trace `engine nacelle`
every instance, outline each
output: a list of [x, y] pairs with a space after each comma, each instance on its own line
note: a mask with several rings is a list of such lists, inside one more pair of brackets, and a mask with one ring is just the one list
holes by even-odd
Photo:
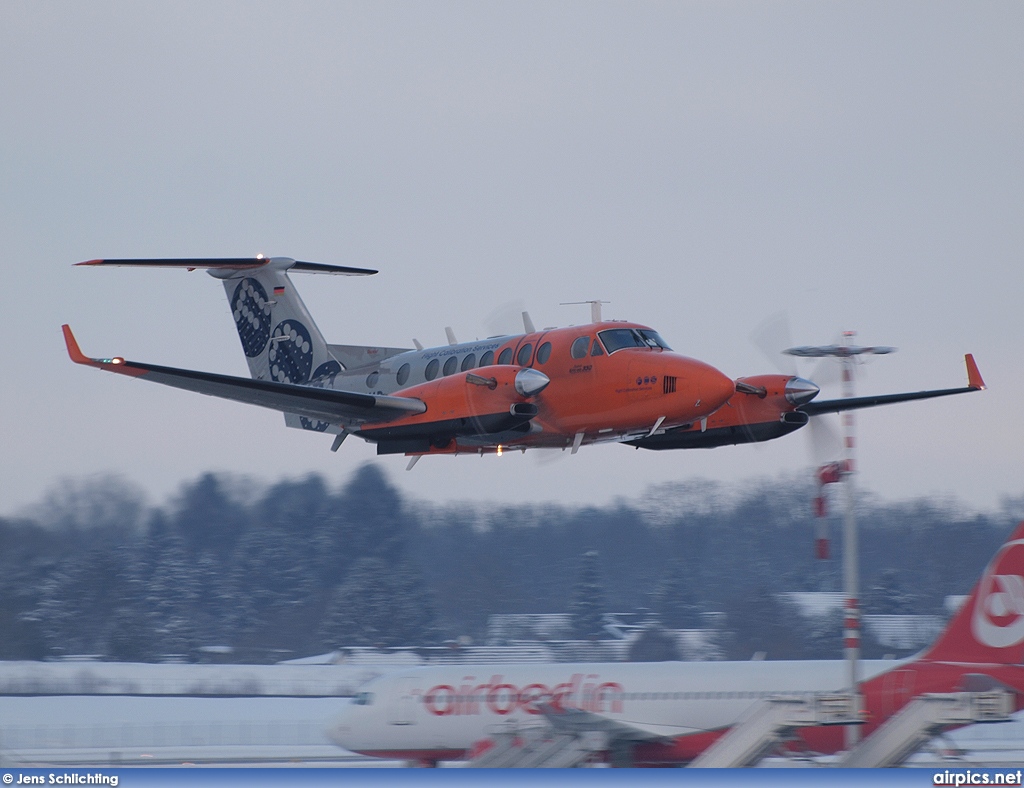
[[[495, 365], [453, 375], [404, 389], [399, 394], [419, 399], [427, 405], [425, 413], [404, 416], [385, 425], [360, 430], [360, 436], [378, 443], [378, 454], [442, 452], [448, 449], [454, 450], [454, 442], [458, 437], [530, 431], [529, 423], [539, 412], [538, 405], [528, 400], [538, 394], [547, 384], [538, 371], [505, 365]], [[536, 373], [525, 377], [522, 373]]]
[[771, 374], [740, 378], [736, 381], [737, 391], [724, 406], [708, 417], [705, 423], [692, 425], [628, 442], [632, 446], [653, 449], [704, 448], [772, 440], [800, 428], [808, 422], [808, 415], [796, 409], [811, 400], [818, 392], [818, 387], [809, 381], [790, 375]]

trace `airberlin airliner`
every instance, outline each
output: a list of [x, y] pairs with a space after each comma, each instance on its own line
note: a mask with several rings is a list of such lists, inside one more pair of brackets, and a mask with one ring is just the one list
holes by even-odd
[[[332, 739], [344, 748], [372, 756], [418, 760], [426, 763], [463, 758], [501, 725], [519, 725], [547, 714], [571, 711], [575, 719], [609, 735], [609, 752], [626, 750], [635, 765], [683, 764], [692, 760], [734, 725], [757, 699], [781, 695], [842, 690], [847, 665], [840, 661], [752, 661], [748, 662], [699, 662], [461, 665], [421, 668], [388, 675], [369, 684], [329, 730]], [[865, 713], [864, 735], [871, 732], [918, 694], [984, 690], [1000, 687], [1015, 691], [1015, 709], [1024, 708], [1024, 528], [1022, 522], [994, 556], [971, 594], [936, 642], [919, 656], [901, 662], [863, 661], [861, 690]], [[823, 726], [799, 729], [802, 746], [817, 753], [834, 753], [843, 748], [843, 729]]]
[[368, 276], [374, 270], [299, 261], [284, 257], [212, 259], [95, 259], [78, 265], [203, 269], [222, 282], [251, 375], [250, 379], [130, 361], [120, 357], [92, 358], [83, 355], [68, 325], [62, 327], [71, 360], [118, 374], [280, 411], [289, 427], [334, 434], [333, 451], [351, 434], [375, 444], [378, 454], [422, 455], [501, 452], [506, 449], [559, 448], [575, 452], [583, 445], [614, 441], [648, 449], [696, 448], [769, 440], [799, 429], [814, 415], [979, 390], [985, 387], [972, 356], [967, 356], [967, 387], [813, 402], [820, 389], [812, 382], [790, 375], [763, 375], [733, 380], [709, 364], [675, 352], [657, 330], [639, 323], [599, 320], [583, 326], [537, 330], [524, 312], [525, 333], [458, 344], [450, 331], [447, 346], [406, 348], [327, 344], [293, 286], [289, 272]]

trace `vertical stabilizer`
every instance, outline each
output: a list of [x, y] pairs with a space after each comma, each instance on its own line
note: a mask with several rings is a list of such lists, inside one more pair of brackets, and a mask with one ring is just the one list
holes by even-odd
[[1021, 522], [993, 557], [969, 597], [952, 619], [940, 638], [922, 655], [922, 659], [932, 661], [1007, 664], [1020, 665], [1024, 659], [1024, 522]]
[[225, 272], [215, 269], [210, 274], [222, 279], [242, 346], [252, 378], [294, 384], [303, 384], [340, 372], [342, 367], [330, 353], [323, 337], [287, 275], [287, 270], [295, 262], [288, 258], [271, 258], [263, 268], [241, 272]]

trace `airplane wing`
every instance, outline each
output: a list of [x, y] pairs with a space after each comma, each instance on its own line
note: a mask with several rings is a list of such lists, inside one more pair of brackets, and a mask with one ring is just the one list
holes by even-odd
[[575, 732], [596, 731], [608, 734], [610, 738], [618, 740], [641, 741], [655, 741], [669, 739], [697, 732], [693, 728], [674, 725], [655, 724], [632, 721], [615, 720], [597, 713], [572, 708], [566, 709], [549, 704], [540, 704], [539, 709], [543, 715], [556, 729]]
[[128, 361], [120, 357], [101, 359], [88, 358], [82, 353], [69, 326], [62, 326], [69, 355], [74, 362], [137, 378], [142, 378], [173, 387], [307, 417], [313, 420], [347, 424], [385, 422], [402, 416], [426, 412], [426, 406], [421, 400], [408, 397], [371, 395], [314, 387], [237, 377]]
[[796, 409], [811, 416], [827, 413], [834, 413], [914, 400], [925, 399], [982, 390], [986, 388], [972, 354], [966, 354], [965, 361], [968, 372], [968, 386], [959, 388], [851, 398], [820, 401], [813, 401], [800, 406]]

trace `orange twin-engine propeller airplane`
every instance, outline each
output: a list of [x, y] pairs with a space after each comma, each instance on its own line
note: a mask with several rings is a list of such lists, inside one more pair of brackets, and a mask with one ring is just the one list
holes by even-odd
[[709, 447], [769, 440], [796, 430], [818, 414], [980, 390], [985, 387], [972, 356], [967, 355], [968, 387], [812, 402], [819, 390], [812, 382], [790, 375], [763, 375], [732, 380], [712, 366], [674, 352], [654, 329], [636, 323], [598, 320], [588, 325], [537, 331], [524, 312], [525, 334], [458, 344], [448, 328], [448, 346], [415, 349], [327, 344], [289, 279], [288, 272], [352, 275], [374, 275], [374, 270], [306, 262], [280, 257], [213, 259], [117, 259], [88, 261], [77, 265], [201, 269], [222, 280], [252, 378], [248, 379], [109, 358], [88, 358], [81, 352], [68, 325], [62, 326], [71, 360], [127, 376], [281, 411], [288, 426], [335, 435], [334, 451], [350, 433], [376, 444], [378, 454], [421, 455], [498, 452], [504, 449], [569, 448], [600, 442], [619, 442], [650, 449]]

